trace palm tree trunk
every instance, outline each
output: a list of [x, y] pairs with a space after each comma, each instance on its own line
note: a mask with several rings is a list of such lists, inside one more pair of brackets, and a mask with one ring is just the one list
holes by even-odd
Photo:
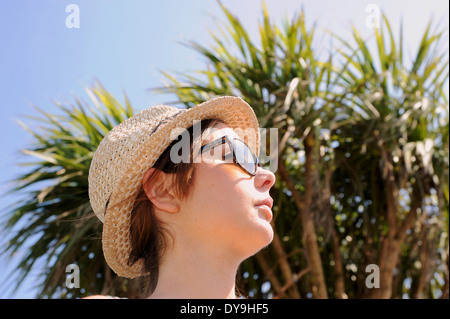
[[379, 258], [380, 280], [380, 288], [372, 288], [371, 298], [378, 299], [387, 299], [391, 298], [393, 281], [394, 271], [399, 259], [400, 248], [401, 246], [399, 241], [391, 237], [393, 236], [389, 236], [384, 238]]
[[[279, 261], [280, 267], [286, 283], [291, 283], [291, 281], [295, 279], [292, 272], [285, 252], [283, 248], [280, 240], [278, 234], [274, 231], [274, 238], [272, 244], [272, 246], [275, 251]], [[300, 293], [295, 285], [291, 285], [289, 289], [290, 295], [295, 299], [300, 299]]]
[[339, 238], [334, 228], [333, 228], [331, 236], [332, 237], [333, 245], [334, 268], [335, 286], [335, 297], [339, 299], [349, 299], [345, 292], [344, 279], [344, 274], [340, 249], [340, 243]]
[[277, 277], [274, 273], [266, 259], [263, 254], [262, 251], [261, 251], [256, 254], [256, 258], [261, 268], [265, 275], [269, 280], [274, 290], [277, 297], [280, 298], [285, 296], [285, 292], [281, 293], [282, 286]]
[[422, 230], [421, 238], [422, 242], [421, 265], [421, 272], [417, 287], [415, 292], [412, 294], [414, 299], [421, 299], [422, 297], [422, 292], [425, 285], [425, 283], [427, 275], [429, 263], [429, 254], [426, 239], [426, 230], [425, 225], [422, 225], [423, 229]]
[[333, 251], [334, 268], [335, 296], [338, 299], [347, 299], [348, 297], [345, 291], [344, 279], [344, 275], [341, 252], [340, 249], [340, 242], [339, 237], [336, 231], [335, 219], [332, 213], [330, 201], [331, 195], [331, 182], [330, 182], [333, 171], [332, 169], [325, 170], [325, 183], [324, 188], [322, 194], [322, 210], [325, 210], [324, 214], [325, 213], [331, 225], [330, 229]]
[[403, 282], [404, 277], [402, 277], [402, 268], [401, 257], [398, 258], [400, 259], [397, 265], [397, 271], [394, 277], [393, 281], [392, 290], [391, 299], [400, 299], [401, 297]]
[[387, 299], [391, 298], [394, 272], [399, 260], [401, 250], [401, 246], [406, 236], [406, 231], [411, 228], [417, 217], [417, 209], [421, 207], [422, 197], [416, 184], [413, 188], [410, 210], [400, 226], [397, 226], [398, 206], [397, 197], [398, 189], [395, 183], [392, 163], [385, 161], [386, 179], [386, 187], [387, 209], [386, 216], [388, 228], [387, 236], [382, 241], [382, 245], [378, 261], [380, 272], [380, 288], [372, 289], [371, 297], [379, 299]]
[[317, 237], [311, 211], [312, 201], [315, 189], [314, 186], [313, 169], [313, 155], [315, 142], [315, 137], [311, 134], [309, 134], [304, 142], [306, 162], [305, 163], [305, 174], [306, 178], [304, 204], [301, 216], [302, 216], [302, 222], [308, 260], [312, 271], [312, 281], [313, 295], [315, 298], [324, 299], [328, 298], [325, 280], [321, 258], [317, 241]]
[[[283, 162], [279, 160], [279, 167], [278, 171], [281, 177], [286, 183], [287, 187], [291, 193], [297, 206], [299, 215], [301, 218], [302, 226], [304, 234], [303, 236], [305, 245], [305, 255], [313, 278], [311, 279], [312, 284], [313, 296], [316, 298], [328, 298], [325, 286], [325, 282], [323, 272], [323, 268], [317, 243], [317, 238], [312, 216], [308, 213], [311, 211], [305, 209], [306, 205], [301, 195], [295, 187], [296, 186], [287, 172]], [[309, 192], [312, 192], [311, 188]]]
[[449, 247], [447, 247], [446, 257], [446, 261], [445, 265], [446, 267], [445, 271], [444, 286], [443, 286], [441, 299], [449, 299]]
[[288, 188], [292, 193], [298, 208], [301, 219], [303, 231], [303, 240], [305, 244], [305, 254], [311, 273], [312, 293], [314, 298], [323, 299], [327, 299], [328, 297], [322, 263], [317, 240], [317, 236], [315, 230], [314, 222], [311, 210], [312, 201], [315, 189], [314, 187], [313, 170], [313, 151], [315, 139], [312, 135], [308, 135], [304, 143], [305, 147], [306, 161], [305, 165], [306, 173], [305, 194], [303, 199], [296, 189], [294, 184], [285, 169], [283, 163], [280, 164], [280, 173], [283, 179], [287, 184]]

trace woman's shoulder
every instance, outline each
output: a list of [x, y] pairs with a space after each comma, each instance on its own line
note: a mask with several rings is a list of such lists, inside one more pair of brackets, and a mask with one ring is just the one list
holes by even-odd
[[116, 296], [104, 295], [91, 295], [93, 296], [88, 296], [81, 299], [129, 299], [127, 298], [121, 298]]

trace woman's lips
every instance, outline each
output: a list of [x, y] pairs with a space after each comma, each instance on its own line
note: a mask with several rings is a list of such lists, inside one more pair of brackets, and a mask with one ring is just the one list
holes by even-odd
[[261, 210], [265, 212], [265, 216], [268, 221], [270, 222], [273, 216], [271, 208], [265, 204], [261, 204], [263, 205], [258, 205], [254, 206]]
[[261, 201], [256, 203], [256, 205], [265, 205], [269, 207], [269, 209], [272, 209], [273, 205], [273, 199], [270, 197], [267, 198]]

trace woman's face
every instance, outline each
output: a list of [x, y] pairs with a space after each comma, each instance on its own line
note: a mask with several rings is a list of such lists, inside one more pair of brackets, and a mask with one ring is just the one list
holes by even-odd
[[[192, 238], [196, 238], [200, 242], [210, 244], [214, 247], [228, 249], [230, 253], [239, 254], [244, 259], [252, 255], [270, 243], [273, 238], [273, 230], [270, 224], [272, 217], [271, 210], [257, 204], [263, 200], [270, 198], [269, 191], [275, 181], [275, 175], [271, 172], [259, 167], [255, 176], [251, 176], [231, 161], [221, 159], [222, 152], [229, 153], [229, 147], [217, 146], [213, 152], [207, 151], [202, 154], [201, 162], [197, 163], [193, 187], [187, 200], [182, 203], [180, 209], [183, 224], [180, 228]], [[231, 128], [224, 124], [219, 123], [203, 136], [202, 146], [225, 135], [231, 138], [239, 137]]]

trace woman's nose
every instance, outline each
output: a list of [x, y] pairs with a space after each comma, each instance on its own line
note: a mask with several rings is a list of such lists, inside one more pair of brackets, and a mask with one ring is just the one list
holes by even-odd
[[257, 187], [260, 188], [270, 189], [274, 184], [276, 179], [274, 173], [273, 173], [269, 170], [265, 169], [261, 167], [258, 167], [257, 173], [255, 176], [255, 182]]

